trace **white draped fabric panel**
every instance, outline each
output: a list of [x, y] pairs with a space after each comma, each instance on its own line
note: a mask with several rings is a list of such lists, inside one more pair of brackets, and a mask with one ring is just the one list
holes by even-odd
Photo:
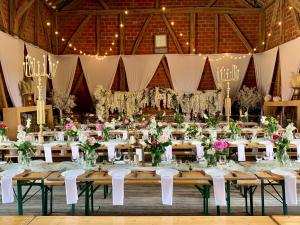
[[201, 79], [207, 56], [192, 55], [172, 54], [168, 54], [166, 55], [170, 71], [170, 73], [173, 85], [175, 90], [185, 92], [193, 92], [197, 90]]
[[97, 85], [101, 85], [106, 89], [110, 89], [113, 83], [114, 78], [116, 73], [120, 56], [119, 55], [115, 56], [107, 56], [102, 58], [98, 58], [89, 56], [82, 56], [81, 54], [80, 58], [81, 64], [89, 90], [91, 97], [94, 98], [94, 92], [97, 86]]
[[24, 43], [22, 40], [14, 38], [11, 36], [3, 32], [0, 32], [0, 59], [6, 85], [12, 102], [15, 107], [19, 107], [22, 106], [22, 98], [19, 89], [19, 84], [23, 79], [23, 72], [24, 50]]
[[281, 45], [279, 47], [280, 64], [281, 70], [281, 96], [283, 101], [286, 101], [291, 99], [293, 93], [293, 89], [291, 87], [291, 79], [293, 75], [292, 73], [295, 73], [299, 72], [300, 66], [300, 37], [298, 37], [298, 38]]
[[[46, 56], [47, 57], [48, 54], [49, 53], [44, 50], [28, 43], [25, 43], [26, 49], [28, 54], [33, 58], [34, 58], [40, 62], [41, 72], [41, 73], [44, 72], [43, 69], [44, 57], [42, 56]], [[44, 99], [45, 101], [46, 99], [47, 81], [48, 78], [44, 77], [43, 77], [42, 80], [42, 95]], [[35, 88], [35, 99], [39, 98], [38, 97], [38, 93], [37, 88]], [[39, 80], [35, 78], [34, 80], [35, 86], [36, 87], [37, 87], [38, 81]], [[46, 66], [48, 61], [47, 58], [46, 59]]]
[[60, 55], [58, 56], [50, 54], [47, 56], [51, 57], [51, 60], [54, 64], [57, 60], [59, 63], [57, 69], [56, 74], [52, 81], [54, 91], [64, 92], [62, 93], [70, 94], [74, 77], [78, 60], [78, 56], [76, 55]]
[[145, 89], [151, 80], [154, 75], [157, 68], [161, 60], [163, 55], [161, 54], [154, 54], [150, 55], [122, 55], [122, 58], [124, 63], [128, 85], [129, 91], [137, 91]]
[[257, 87], [260, 93], [264, 96], [268, 94], [269, 94], [270, 89], [274, 72], [274, 69], [276, 61], [278, 49], [278, 47], [274, 48], [262, 53], [258, 53], [253, 55], [255, 69], [256, 77]]
[[[221, 87], [219, 81], [219, 79], [217, 73], [218, 69], [221, 69], [222, 67], [231, 69], [232, 65], [236, 65], [239, 71], [239, 78], [236, 82], [231, 82], [231, 94], [230, 92], [231, 97], [235, 97], [237, 93], [240, 89], [246, 73], [249, 63], [251, 56], [252, 55], [244, 54], [229, 53], [225, 53], [223, 54], [216, 54], [208, 55], [215, 83], [217, 87]], [[227, 88], [224, 85], [223, 88]]]

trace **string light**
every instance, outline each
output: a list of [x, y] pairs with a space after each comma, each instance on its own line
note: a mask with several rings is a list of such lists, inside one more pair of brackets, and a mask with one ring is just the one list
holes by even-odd
[[172, 20], [171, 25], [174, 26], [175, 24], [174, 20], [173, 22]]
[[116, 44], [113, 42], [110, 44], [114, 46]]
[[78, 49], [75, 47], [72, 49], [75, 51]]
[[183, 35], [183, 33], [178, 34], [180, 35], [181, 38]]
[[120, 27], [123, 28], [124, 26], [123, 22], [122, 24], [121, 22]]
[[187, 40], [186, 45], [189, 45], [189, 42]]
[[272, 36], [271, 35], [271, 33], [268, 33], [268, 37]]
[[70, 43], [67, 45], [70, 47], [72, 47], [72, 44]]
[[58, 31], [55, 31], [55, 35], [58, 35], [59, 34]]
[[279, 20], [278, 25], [281, 26], [282, 24], [281, 20], [280, 22]]
[[66, 40], [63, 38], [60, 40], [63, 42]]
[[124, 11], [125, 15], [128, 15], [128, 10], [126, 10]]
[[51, 23], [50, 22], [46, 22], [47, 27], [48, 26], [51, 26]]
[[265, 42], [263, 40], [262, 45], [265, 45]]
[[166, 9], [167, 8], [163, 6], [162, 9], [162, 11], [165, 11]]
[[292, 10], [294, 8], [291, 6], [289, 6], [289, 10]]
[[256, 52], [257, 50], [257, 48], [254, 48], [253, 51]]

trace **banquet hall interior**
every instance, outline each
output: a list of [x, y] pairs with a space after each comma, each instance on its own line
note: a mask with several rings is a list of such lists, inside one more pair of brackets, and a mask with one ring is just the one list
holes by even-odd
[[300, 0], [0, 0], [0, 216], [0, 224], [32, 225], [41, 224], [69, 224], [141, 225], [218, 224], [278, 225], [300, 224], [300, 139]]

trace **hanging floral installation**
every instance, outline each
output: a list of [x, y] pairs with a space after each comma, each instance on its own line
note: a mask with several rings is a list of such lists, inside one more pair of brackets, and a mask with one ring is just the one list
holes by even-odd
[[96, 112], [98, 117], [102, 119], [107, 119], [110, 113], [116, 112], [123, 113], [129, 116], [136, 114], [144, 108], [149, 107], [157, 108], [159, 110], [162, 108], [169, 109], [173, 109], [177, 112], [180, 111], [185, 114], [189, 114], [204, 113], [204, 111], [208, 111], [210, 113], [214, 113], [218, 111], [222, 111], [223, 105], [223, 93], [219, 90], [198, 91], [191, 93], [178, 92], [169, 88], [162, 88], [158, 87], [154, 88], [147, 88], [141, 91], [131, 92], [124, 92], [107, 90], [100, 85], [98, 85], [94, 94], [96, 101]]

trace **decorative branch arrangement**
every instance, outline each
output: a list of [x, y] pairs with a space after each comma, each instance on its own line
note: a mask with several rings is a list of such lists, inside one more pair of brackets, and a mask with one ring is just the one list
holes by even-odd
[[124, 113], [129, 116], [136, 114], [144, 108], [149, 107], [157, 108], [159, 111], [161, 108], [172, 109], [178, 112], [180, 111], [185, 114], [198, 113], [204, 113], [206, 110], [209, 113], [214, 113], [223, 109], [223, 93], [219, 90], [197, 91], [193, 93], [186, 93], [180, 92], [167, 88], [147, 88], [141, 91], [133, 92], [122, 92], [118, 91], [114, 92], [110, 90], [105, 89], [101, 86], [97, 86], [95, 93], [94, 93], [96, 101], [96, 112], [98, 117], [102, 119], [107, 119], [110, 113], [117, 111], [120, 113]]

